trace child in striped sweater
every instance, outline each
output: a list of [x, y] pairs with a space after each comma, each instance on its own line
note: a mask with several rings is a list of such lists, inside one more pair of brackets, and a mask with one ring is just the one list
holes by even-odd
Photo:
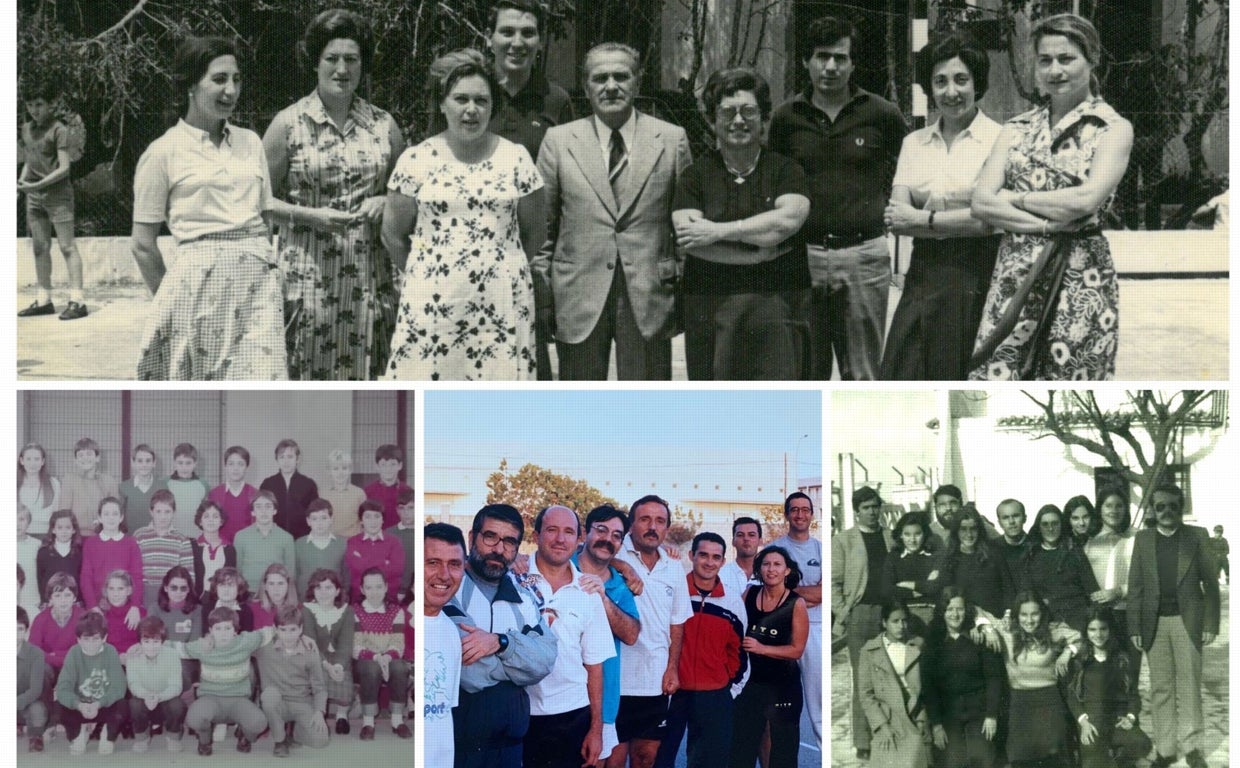
[[150, 504], [151, 523], [137, 530], [134, 535], [140, 549], [142, 561], [142, 603], [149, 608], [156, 603], [164, 578], [169, 569], [179, 566], [190, 570], [195, 563], [190, 539], [176, 530], [173, 525], [176, 508], [175, 498], [170, 490], [160, 489], [152, 494]]
[[354, 605], [356, 624], [353, 651], [361, 693], [363, 724], [360, 735], [361, 740], [374, 740], [380, 688], [389, 685], [391, 719], [393, 732], [402, 739], [412, 738], [412, 732], [404, 720], [405, 703], [408, 697], [410, 663], [404, 659], [406, 615], [404, 609], [389, 598], [386, 575], [378, 567], [372, 567], [364, 572], [361, 580], [362, 600]]

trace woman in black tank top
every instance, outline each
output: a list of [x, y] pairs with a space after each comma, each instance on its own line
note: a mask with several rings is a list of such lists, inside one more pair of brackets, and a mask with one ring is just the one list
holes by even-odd
[[771, 741], [770, 768], [796, 768], [799, 743], [799, 724], [803, 701], [798, 660], [804, 651], [809, 629], [806, 601], [793, 589], [800, 580], [800, 573], [795, 561], [783, 547], [768, 546], [755, 557], [754, 571], [763, 585], [746, 591], [747, 632], [741, 648], [748, 653], [751, 672], [748, 682], [735, 703], [730, 768], [754, 768], [763, 732], [770, 723]]

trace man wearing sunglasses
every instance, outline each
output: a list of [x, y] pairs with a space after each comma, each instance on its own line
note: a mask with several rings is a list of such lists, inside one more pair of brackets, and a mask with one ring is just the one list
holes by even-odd
[[1215, 564], [1205, 528], [1183, 525], [1184, 493], [1174, 485], [1164, 485], [1153, 491], [1151, 507], [1157, 526], [1136, 534], [1129, 574], [1128, 619], [1133, 644], [1147, 654], [1150, 671], [1150, 685], [1157, 759], [1152, 763], [1153, 768], [1166, 768], [1177, 761], [1182, 747], [1189, 768], [1207, 767], [1202, 751], [1204, 731], [1202, 704], [1202, 648], [1217, 635], [1220, 615], [1220, 600]]
[[508, 573], [524, 535], [524, 524], [520, 512], [508, 504], [493, 504], [483, 507], [474, 518], [470, 535], [470, 552], [459, 591], [444, 610], [461, 632], [461, 687], [458, 708], [453, 712], [456, 768], [521, 768], [523, 756], [523, 738], [528, 728], [530, 705], [525, 688], [541, 681], [551, 672], [557, 657], [557, 641], [542, 614], [537, 597], [529, 590], [519, 586]]

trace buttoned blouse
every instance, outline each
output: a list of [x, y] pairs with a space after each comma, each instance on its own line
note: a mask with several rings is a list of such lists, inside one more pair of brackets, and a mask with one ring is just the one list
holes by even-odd
[[266, 158], [259, 135], [250, 130], [225, 124], [223, 140], [217, 148], [211, 140], [209, 133], [190, 125], [182, 119], [148, 147], [139, 160], [134, 179], [134, 222], [155, 224], [167, 221], [171, 235], [180, 243], [223, 232], [250, 229], [263, 225], [262, 213], [270, 207], [271, 186]]
[[903, 186], [909, 189], [914, 207], [926, 210], [944, 211], [968, 207], [978, 177], [1003, 127], [987, 116], [979, 109], [970, 125], [958, 134], [949, 148], [941, 132], [941, 119], [904, 137], [893, 183], [894, 187]]

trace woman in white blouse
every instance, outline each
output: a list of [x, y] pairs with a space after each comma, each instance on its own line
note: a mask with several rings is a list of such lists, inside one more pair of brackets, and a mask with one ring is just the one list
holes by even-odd
[[[235, 43], [222, 37], [189, 38], [178, 47], [173, 64], [173, 85], [182, 118], [144, 152], [136, 168], [134, 184], [133, 253], [155, 299], [142, 339], [137, 378], [145, 380], [287, 379], [281, 276], [263, 217], [271, 202], [271, 185], [262, 142], [256, 133], [227, 123], [237, 104], [241, 88]], [[176, 243], [176, 259], [168, 269], [156, 240], [165, 221]]]
[[956, 34], [929, 45], [918, 57], [918, 81], [940, 116], [933, 124], [905, 136], [884, 221], [893, 234], [914, 237], [914, 247], [901, 298], [889, 331], [880, 376], [888, 380], [961, 380], [965, 378], [999, 243], [990, 226], [972, 217], [969, 207], [974, 183], [1002, 127], [979, 110], [976, 103], [986, 92], [989, 66], [987, 54]]
[[1110, 607], [1115, 618], [1116, 630], [1122, 640], [1129, 638], [1126, 619], [1126, 603], [1129, 566], [1132, 556], [1135, 533], [1131, 528], [1131, 516], [1128, 499], [1122, 490], [1111, 489], [1101, 492], [1096, 509], [1101, 521], [1101, 530], [1087, 541], [1083, 548], [1100, 588], [1090, 596], [1092, 604]]

